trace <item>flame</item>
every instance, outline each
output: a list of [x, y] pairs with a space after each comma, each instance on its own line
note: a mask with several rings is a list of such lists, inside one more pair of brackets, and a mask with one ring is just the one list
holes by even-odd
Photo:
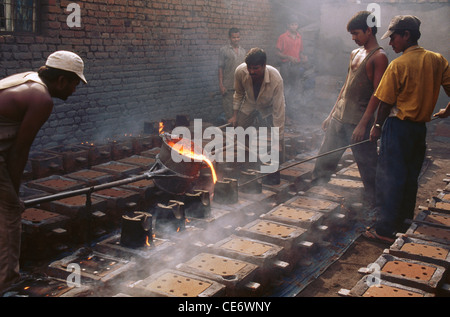
[[[184, 146], [183, 145], [178, 143], [171, 140], [167, 140], [167, 144], [172, 148], [182, 155], [189, 157], [195, 160], [199, 160], [203, 161], [210, 167], [214, 184], [217, 182], [217, 176], [215, 170], [211, 161], [205, 156], [197, 153], [192, 150], [184, 148]], [[164, 124], [163, 122], [159, 122], [159, 134], [163, 134], [164, 132]]]
[[199, 160], [203, 161], [210, 167], [214, 184], [217, 182], [217, 176], [214, 167], [212, 163], [207, 157], [202, 154], [195, 153], [194, 151], [186, 148], [181, 144], [179, 142], [175, 142], [171, 140], [168, 140], [167, 143], [171, 148], [175, 150], [182, 155], [186, 156], [195, 160]]
[[147, 234], [146, 239], [146, 244], [147, 246], [151, 246], [149, 242], [149, 237]]

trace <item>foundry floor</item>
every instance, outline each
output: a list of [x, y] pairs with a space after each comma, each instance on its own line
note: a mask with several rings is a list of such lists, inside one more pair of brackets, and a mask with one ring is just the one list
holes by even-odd
[[[360, 236], [348, 249], [345, 253], [314, 281], [305, 288], [297, 297], [336, 297], [341, 296], [337, 293], [342, 289], [352, 289], [358, 281], [362, 278], [362, 274], [358, 273], [358, 269], [365, 267], [374, 262], [383, 252], [386, 246], [369, 241]], [[427, 200], [438, 194], [438, 190], [444, 188], [446, 184], [444, 180], [450, 172], [450, 120], [436, 120], [433, 124], [428, 127], [428, 136], [427, 141], [429, 153], [428, 154], [431, 158], [430, 162], [424, 171], [420, 179], [418, 193], [416, 202], [416, 206], [427, 206]]]

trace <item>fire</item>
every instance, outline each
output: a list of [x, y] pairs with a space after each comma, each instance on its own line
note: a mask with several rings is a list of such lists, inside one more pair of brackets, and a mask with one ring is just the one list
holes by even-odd
[[147, 234], [146, 239], [146, 245], [150, 247], [151, 246], [149, 242], [149, 237]]
[[[208, 165], [211, 170], [213, 180], [214, 184], [217, 182], [217, 176], [214, 167], [212, 163], [207, 157], [202, 154], [199, 154], [190, 149], [185, 148], [181, 143], [183, 142], [175, 142], [172, 140], [167, 140], [167, 144], [173, 149], [175, 150], [182, 155], [186, 156], [195, 160], [199, 160], [203, 161]], [[159, 122], [159, 134], [165, 133], [164, 132], [164, 124], [163, 122]]]
[[210, 167], [214, 184], [217, 182], [217, 176], [214, 168], [212, 163], [207, 157], [202, 154], [195, 153], [193, 150], [187, 149], [182, 145], [178, 143], [176, 143], [172, 141], [168, 141], [168, 145], [182, 155], [189, 157], [195, 160], [199, 160], [203, 161]]

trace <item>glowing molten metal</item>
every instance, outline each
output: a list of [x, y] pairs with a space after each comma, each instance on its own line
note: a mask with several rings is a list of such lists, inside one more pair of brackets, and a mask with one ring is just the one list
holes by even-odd
[[[203, 161], [210, 167], [214, 184], [217, 182], [217, 176], [215, 170], [211, 161], [207, 157], [202, 154], [198, 154], [193, 150], [191, 148], [192, 143], [183, 139], [172, 139], [167, 139], [167, 143], [172, 149], [176, 151], [180, 154], [184, 156], [188, 157], [194, 160], [198, 160]], [[159, 134], [164, 133], [164, 125], [161, 121], [159, 124]]]

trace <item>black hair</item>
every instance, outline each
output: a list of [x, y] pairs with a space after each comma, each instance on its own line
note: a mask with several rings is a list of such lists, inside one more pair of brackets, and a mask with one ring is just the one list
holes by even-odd
[[231, 36], [231, 34], [236, 33], [240, 33], [240, 30], [238, 28], [234, 27], [232, 28], [230, 28], [228, 34], [230, 38]]
[[266, 65], [267, 57], [267, 56], [264, 50], [259, 48], [254, 48], [250, 49], [245, 58], [245, 63], [248, 65]]
[[[366, 11], [361, 11], [357, 13], [350, 19], [350, 20], [347, 25], [347, 31], [356, 30], [360, 29], [361, 30], [366, 31], [369, 27], [367, 23], [368, 19], [372, 19], [373, 18], [369, 16], [373, 13], [372, 12]], [[377, 28], [378, 27], [375, 26], [371, 27], [372, 31], [372, 34], [375, 36], [377, 32]], [[374, 25], [376, 25], [376, 21], [375, 20]]]
[[400, 30], [395, 30], [394, 33], [396, 34], [400, 34], [398, 35], [403, 36], [405, 35], [405, 31], [408, 31], [410, 34], [409, 42], [412, 44], [416, 44], [420, 38], [421, 37], [421, 33], [420, 30], [416, 30], [412, 29], [413, 30], [407, 29], [404, 29]]
[[55, 81], [61, 76], [65, 77], [68, 81], [72, 81], [80, 78], [79, 77], [79, 76], [73, 72], [63, 70], [47, 66], [43, 66], [39, 68], [38, 73], [39, 77], [48, 81], [51, 82]]
[[290, 15], [287, 20], [287, 22], [286, 20], [288, 26], [293, 23], [297, 23], [298, 25], [299, 21], [298, 17], [294, 15]]

